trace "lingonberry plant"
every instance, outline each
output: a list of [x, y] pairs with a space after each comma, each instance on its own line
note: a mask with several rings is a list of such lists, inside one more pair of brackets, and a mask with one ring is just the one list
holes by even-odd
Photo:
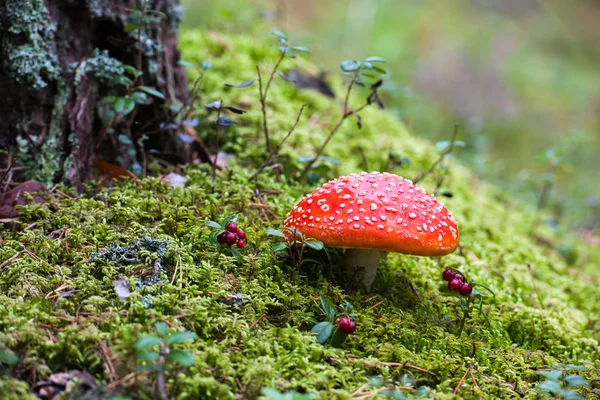
[[268, 125], [266, 103], [267, 105], [267, 97], [269, 89], [276, 73], [285, 80], [289, 82], [293, 82], [295, 81], [278, 70], [285, 57], [295, 58], [297, 53], [311, 53], [306, 47], [296, 46], [290, 46], [289, 44], [287, 35], [281, 31], [275, 30], [271, 33], [279, 38], [279, 48], [280, 56], [270, 73], [268, 80], [267, 80], [263, 86], [263, 80], [259, 66], [257, 64], [256, 69], [259, 82], [259, 91], [261, 106], [263, 117], [263, 130], [265, 138], [266, 150], [270, 155], [272, 148]]
[[[475, 288], [480, 287], [495, 296], [492, 290], [487, 286], [481, 283], [477, 283], [473, 280], [467, 281], [465, 275], [453, 269], [445, 269], [442, 274], [442, 279], [448, 283], [440, 286], [440, 291], [446, 295], [460, 298], [460, 306], [463, 311], [463, 315], [460, 324], [458, 335], [460, 337], [464, 328], [465, 322], [471, 311], [476, 310], [484, 317], [487, 323], [491, 326], [487, 313], [483, 311], [483, 299], [488, 296]], [[479, 302], [472, 308], [470, 307], [477, 301]]]
[[[224, 105], [222, 99], [205, 105], [203, 106], [209, 110], [217, 110], [216, 129], [216, 139], [215, 137], [216, 144], [215, 157], [211, 160], [212, 172], [212, 178], [215, 179], [216, 170], [218, 166], [219, 149], [220, 129], [222, 127], [228, 127], [237, 123], [235, 121], [227, 117], [221, 115], [224, 110], [226, 110], [236, 114], [243, 114], [247, 112], [240, 108]], [[251, 85], [255, 80], [250, 81], [235, 85], [231, 84], [226, 84], [226, 86], [235, 87], [245, 87]]]
[[319, 343], [324, 344], [329, 341], [332, 346], [337, 347], [341, 346], [348, 335], [353, 333], [356, 329], [356, 327], [354, 307], [349, 303], [339, 306], [340, 312], [335, 306], [330, 299], [324, 296], [320, 296], [321, 309], [327, 320], [318, 323], [311, 328], [311, 333], [316, 336]]
[[544, 376], [546, 380], [537, 385], [537, 390], [556, 399], [577, 400], [582, 400], [586, 398], [573, 389], [579, 387], [582, 391], [586, 388], [591, 388], [591, 384], [582, 376], [578, 372], [570, 373], [576, 371], [587, 371], [586, 367], [570, 364], [564, 365], [560, 363], [556, 363], [551, 369], [540, 369], [535, 372], [538, 374]]
[[[357, 125], [359, 129], [362, 127], [362, 120], [359, 114], [363, 109], [372, 104], [377, 104], [381, 110], [384, 108], [383, 102], [379, 96], [378, 91], [384, 81], [380, 77], [388, 72], [373, 63], [385, 63], [385, 59], [378, 57], [369, 57], [362, 61], [350, 60], [346, 60], [341, 63], [340, 68], [350, 79], [346, 93], [343, 109], [343, 113], [339, 121], [330, 131], [324, 142], [317, 151], [315, 156], [304, 166], [300, 176], [300, 180], [305, 180], [311, 171], [315, 162], [321, 158], [325, 148], [333, 136], [340, 128], [346, 119], [354, 115], [357, 120]], [[370, 85], [370, 92], [364, 104], [357, 108], [353, 109], [349, 104], [351, 92], [355, 86], [365, 86], [365, 82], [370, 79], [376, 81]]]
[[212, 232], [209, 238], [211, 244], [217, 247], [222, 246], [227, 246], [230, 248], [232, 255], [241, 260], [241, 254], [237, 248], [245, 248], [247, 235], [245, 231], [238, 226], [236, 222], [238, 216], [234, 214], [225, 218], [221, 223], [212, 220], [207, 221], [206, 225], [217, 230]]
[[[292, 233], [292, 240], [288, 241], [286, 240], [278, 242], [272, 245], [271, 250], [277, 252], [287, 250], [288, 254], [299, 271], [304, 259], [303, 257], [306, 247], [319, 251], [324, 249], [329, 259], [329, 255], [322, 241], [312, 238], [306, 238], [302, 233], [295, 229], [289, 228], [284, 228], [284, 230]], [[267, 229], [264, 234], [284, 239], [285, 235], [282, 231], [274, 229]]]
[[166, 323], [162, 322], [156, 322], [154, 327], [158, 335], [146, 335], [139, 338], [135, 345], [137, 360], [142, 363], [139, 369], [152, 371], [157, 374], [157, 392], [160, 399], [168, 399], [165, 372], [178, 366], [188, 367], [194, 365], [194, 356], [189, 350], [173, 349], [173, 346], [194, 340], [196, 337], [196, 333], [187, 330], [174, 332], [170, 331]]

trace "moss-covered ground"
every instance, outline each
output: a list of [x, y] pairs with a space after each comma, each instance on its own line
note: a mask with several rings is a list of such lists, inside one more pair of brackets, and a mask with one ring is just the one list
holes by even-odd
[[[172, 187], [157, 177], [90, 187], [76, 199], [57, 195], [51, 203], [24, 206], [18, 222], [4, 225], [0, 233], [0, 351], [18, 356], [16, 365], [3, 364], [0, 386], [2, 398], [34, 398], [29, 386], [59, 371], [78, 370], [89, 372], [99, 385], [89, 398], [120, 396], [155, 398], [157, 373], [138, 369], [149, 362], [136, 360], [136, 340], [147, 334], [155, 334], [154, 323], [164, 320], [172, 329], [196, 332], [196, 340], [173, 346], [193, 352], [194, 366], [172, 368], [166, 372], [168, 394], [181, 399], [256, 398], [263, 387], [314, 393], [319, 398], [350, 399], [359, 388], [376, 396], [376, 388], [363, 386], [376, 375], [389, 387], [407, 374], [419, 386], [431, 387], [430, 398], [538, 398], [536, 387], [543, 379], [535, 370], [551, 368], [554, 363], [575, 364], [588, 369], [581, 373], [593, 386], [579, 392], [591, 398], [600, 395], [597, 381], [600, 368], [600, 291], [598, 287], [600, 251], [583, 243], [570, 242], [579, 256], [570, 266], [550, 243], [557, 239], [536, 224], [538, 217], [520, 211], [520, 205], [479, 179], [456, 160], [449, 160], [443, 190], [453, 195], [443, 200], [459, 222], [461, 251], [436, 259], [391, 254], [382, 262], [371, 293], [348, 290], [339, 273], [340, 252], [330, 251], [331, 263], [319, 252], [310, 253], [300, 267], [270, 249], [276, 239], [263, 233], [268, 228], [280, 229], [282, 221], [298, 199], [315, 187], [292, 179], [294, 170], [302, 167], [295, 159], [313, 154], [341, 113], [340, 104], [314, 91], [301, 91], [279, 78], [272, 84], [268, 112], [272, 135], [276, 143], [290, 129], [302, 104], [308, 104], [296, 130], [282, 148], [280, 161], [287, 171], [279, 176], [269, 169], [252, 181], [248, 180], [265, 157], [257, 83], [247, 88], [225, 88], [224, 83], [238, 83], [254, 77], [257, 63], [266, 74], [277, 59], [277, 47], [246, 37], [231, 37], [194, 31], [182, 33], [181, 44], [185, 61], [210, 61], [213, 67], [204, 73], [201, 104], [222, 99], [226, 104], [247, 109], [248, 114], [232, 117], [240, 124], [227, 129], [221, 138], [222, 149], [231, 154], [229, 169], [217, 173], [214, 183], [207, 165], [186, 168], [183, 173], [188, 179], [184, 188]], [[328, 178], [363, 170], [363, 161], [357, 150], [361, 145], [371, 170], [385, 170], [390, 150], [412, 160], [389, 171], [411, 179], [427, 168], [440, 156], [434, 145], [407, 131], [396, 119], [374, 108], [364, 109], [362, 131], [349, 119], [324, 152], [342, 163], [318, 170]], [[350, 301], [356, 309], [358, 330], [339, 348], [320, 345], [310, 333], [313, 322], [325, 319], [318, 303], [321, 294], [338, 304]], [[441, 295], [441, 270], [455, 267], [496, 293], [484, 299], [483, 313], [471, 313], [459, 338], [458, 334], [462, 313], [458, 299]], [[240, 259], [210, 244], [207, 220], [219, 220], [234, 213], [248, 237]], [[198, 108], [198, 134], [208, 146], [214, 145], [214, 113]], [[121, 302], [112, 282], [126, 277], [132, 293]], [[283, 69], [298, 66], [315, 73], [316, 67], [302, 59], [285, 59]], [[225, 297], [241, 293], [242, 305], [228, 305]], [[342, 82], [332, 83], [339, 99], [345, 91]], [[421, 185], [432, 191], [436, 183], [428, 178]], [[358, 105], [363, 99], [357, 94], [350, 102]]]

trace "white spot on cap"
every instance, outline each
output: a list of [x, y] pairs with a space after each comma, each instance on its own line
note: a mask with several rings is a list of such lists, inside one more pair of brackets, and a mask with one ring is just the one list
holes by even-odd
[[417, 215], [414, 213], [409, 213], [408, 216], [412, 219], [416, 218]]

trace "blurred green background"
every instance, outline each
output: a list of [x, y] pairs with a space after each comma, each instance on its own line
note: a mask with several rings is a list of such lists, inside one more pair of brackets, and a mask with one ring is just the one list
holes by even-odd
[[483, 177], [504, 188], [509, 195], [523, 198], [523, 207], [542, 207], [546, 212], [544, 221], [556, 229], [564, 226], [588, 235], [600, 226], [600, 28], [600, 1], [584, 0], [315, 0], [221, 0], [217, 1], [183, 0], [184, 27], [198, 27], [226, 33], [250, 34], [267, 41], [273, 28], [286, 32], [294, 44], [310, 47], [314, 63], [330, 74], [339, 74], [339, 61], [375, 55], [386, 59], [389, 73], [385, 88], [388, 111], [394, 113], [408, 125], [414, 134], [436, 141], [449, 140], [455, 123], [461, 126], [459, 138], [466, 145], [454, 151], [454, 156], [472, 166]]

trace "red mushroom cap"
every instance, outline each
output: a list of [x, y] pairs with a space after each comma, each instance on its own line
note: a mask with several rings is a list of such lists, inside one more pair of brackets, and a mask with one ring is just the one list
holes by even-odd
[[[348, 175], [329, 182], [303, 198], [288, 215], [284, 223], [285, 227], [296, 229], [307, 237], [318, 239], [328, 246], [347, 248], [373, 249], [407, 254], [427, 256], [445, 255], [454, 251], [458, 244], [458, 228], [452, 214], [430, 194], [410, 181], [393, 174], [375, 172]], [[293, 240], [293, 233], [285, 230], [288, 240]]]

